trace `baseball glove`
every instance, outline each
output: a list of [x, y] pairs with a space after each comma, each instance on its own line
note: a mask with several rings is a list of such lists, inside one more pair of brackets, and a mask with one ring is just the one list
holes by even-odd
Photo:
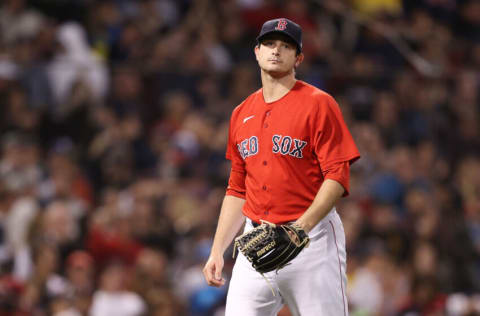
[[309, 237], [301, 227], [295, 224], [276, 225], [262, 220], [261, 225], [241, 235], [235, 239], [234, 249], [239, 249], [252, 264], [253, 268], [262, 274], [268, 272], [276, 270], [277, 271], [285, 266], [299, 254], [302, 249], [308, 246], [309, 242]]

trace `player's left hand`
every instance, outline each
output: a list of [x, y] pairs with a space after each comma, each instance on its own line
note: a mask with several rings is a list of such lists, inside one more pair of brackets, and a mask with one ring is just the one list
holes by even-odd
[[235, 248], [242, 252], [245, 256], [252, 264], [253, 268], [259, 272], [264, 273], [281, 269], [292, 261], [304, 248], [308, 246], [310, 240], [307, 234], [301, 226], [296, 223], [290, 224], [276, 225], [262, 220], [262, 224], [238, 237], [235, 240]]

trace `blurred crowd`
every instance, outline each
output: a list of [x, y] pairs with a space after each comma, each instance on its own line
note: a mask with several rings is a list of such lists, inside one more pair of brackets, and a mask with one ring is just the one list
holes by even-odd
[[[209, 252], [229, 172], [229, 163], [224, 159], [230, 113], [242, 100], [261, 86], [253, 51], [256, 35], [265, 19], [288, 17], [303, 26], [305, 62], [297, 69], [297, 76], [335, 96], [363, 157], [351, 169], [351, 195], [338, 204], [347, 236], [349, 313], [355, 316], [480, 315], [480, 0], [143, 0], [30, 0], [2, 0], [0, 6], [0, 315], [107, 316], [221, 316], [227, 288], [207, 287], [201, 271]], [[225, 271], [227, 280], [234, 262], [227, 253]], [[280, 315], [290, 315], [286, 307]]]

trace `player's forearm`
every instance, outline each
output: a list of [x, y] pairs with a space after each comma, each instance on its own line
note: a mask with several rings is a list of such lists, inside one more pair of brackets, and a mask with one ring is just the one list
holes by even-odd
[[222, 255], [228, 247], [245, 221], [245, 216], [243, 215], [242, 210], [245, 200], [234, 196], [226, 195], [223, 201], [212, 248], [211, 255]]
[[326, 179], [320, 188], [310, 207], [306, 211], [296, 222], [307, 232], [308, 232], [322, 220], [329, 212], [344, 193], [344, 189], [342, 185], [338, 182], [330, 179]]

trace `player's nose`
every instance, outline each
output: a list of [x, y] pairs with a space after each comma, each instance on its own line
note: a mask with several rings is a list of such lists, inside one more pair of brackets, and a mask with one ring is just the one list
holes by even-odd
[[277, 44], [273, 46], [272, 53], [274, 55], [279, 55], [281, 46], [278, 44]]

